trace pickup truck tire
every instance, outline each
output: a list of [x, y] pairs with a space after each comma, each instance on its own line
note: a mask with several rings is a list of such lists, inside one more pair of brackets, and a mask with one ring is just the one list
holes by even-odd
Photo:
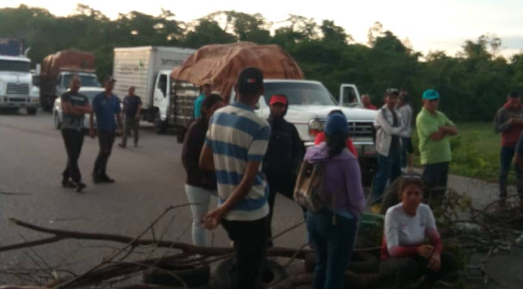
[[161, 120], [161, 117], [159, 111], [157, 111], [154, 118], [155, 130], [156, 134], [165, 134], [167, 129], [167, 124], [166, 122]]
[[[213, 280], [212, 288], [217, 289], [229, 289], [233, 287], [231, 283], [232, 279], [231, 277], [232, 271], [235, 265], [234, 259], [227, 259], [217, 265]], [[266, 267], [263, 278], [265, 287], [268, 285], [274, 284], [283, 280], [287, 278], [287, 274], [284, 268], [280, 264], [273, 260], [267, 258], [266, 263]]]
[[197, 288], [199, 289], [208, 288], [209, 283], [211, 276], [209, 265], [204, 265], [202, 266], [178, 267], [168, 266], [162, 267], [163, 270], [153, 269], [148, 269], [143, 272], [143, 281], [144, 283], [168, 286], [172, 288], [186, 288], [181, 281], [183, 281], [187, 286], [187, 288]]
[[27, 108], [27, 113], [30, 115], [36, 115], [37, 111], [37, 109], [35, 108]]
[[55, 112], [54, 117], [54, 122], [53, 120], [54, 125], [54, 128], [58, 130], [61, 128], [61, 123], [60, 119], [57, 112], [56, 114]]

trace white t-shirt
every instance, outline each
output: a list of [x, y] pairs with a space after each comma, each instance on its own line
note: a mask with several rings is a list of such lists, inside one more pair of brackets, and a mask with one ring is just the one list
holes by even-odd
[[388, 209], [385, 216], [385, 236], [388, 250], [397, 246], [415, 246], [423, 244], [425, 240], [427, 230], [432, 229], [437, 230], [435, 219], [430, 207], [424, 204], [419, 205], [415, 216], [411, 216], [406, 214], [402, 206], [402, 202]]
[[413, 112], [411, 107], [410, 104], [408, 104], [398, 108], [396, 109], [401, 113], [401, 117], [404, 123], [407, 128], [409, 136], [411, 135], [412, 120]]

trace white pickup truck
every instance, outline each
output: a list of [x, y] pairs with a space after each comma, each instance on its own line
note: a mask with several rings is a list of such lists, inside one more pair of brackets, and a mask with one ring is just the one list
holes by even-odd
[[[316, 135], [322, 131], [328, 114], [333, 110], [341, 110], [347, 118], [350, 131], [350, 137], [353, 142], [358, 154], [365, 183], [369, 183], [370, 178], [374, 175], [376, 163], [376, 152], [373, 137], [374, 132], [373, 124], [377, 111], [363, 109], [360, 100], [359, 93], [355, 85], [349, 84], [343, 84], [340, 88], [340, 99], [335, 99], [322, 83], [317, 81], [280, 79], [264, 79], [265, 93], [260, 99], [255, 112], [263, 118], [268, 118], [270, 111], [268, 104], [270, 96], [277, 94], [284, 94], [288, 97], [289, 105], [286, 120], [295, 125], [303, 142], [307, 146], [313, 145]], [[185, 131], [192, 120], [193, 103], [199, 92], [199, 87], [188, 83], [176, 82], [172, 86], [173, 90], [171, 93], [173, 108], [169, 110], [168, 124], [176, 129], [179, 141], [183, 140]], [[235, 93], [233, 89], [230, 99], [231, 103], [235, 98]]]

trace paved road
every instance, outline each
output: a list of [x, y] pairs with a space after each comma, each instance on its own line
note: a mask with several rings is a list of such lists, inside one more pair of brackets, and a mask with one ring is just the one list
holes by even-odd
[[[184, 187], [185, 173], [180, 160], [181, 146], [173, 135], [156, 136], [152, 127], [144, 124], [141, 130], [140, 147], [121, 149], [115, 145], [108, 167], [108, 174], [117, 180], [114, 185], [94, 185], [90, 179], [90, 175], [98, 149], [96, 140], [86, 138], [80, 160], [80, 168], [87, 186], [82, 195], [60, 186], [61, 176], [66, 160], [63, 142], [59, 131], [52, 128], [52, 115], [40, 111], [35, 117], [24, 114], [0, 114], [0, 192], [27, 194], [14, 196], [0, 194], [0, 233], [0, 246], [23, 241], [21, 234], [28, 240], [46, 236], [18, 228], [6, 220], [11, 217], [54, 228], [72, 229], [80, 231], [113, 233], [131, 236], [137, 235], [169, 205], [178, 205], [187, 203]], [[36, 249], [37, 253], [51, 264], [58, 264], [63, 261], [78, 262], [73, 268], [82, 269], [101, 261], [100, 249], [92, 249], [93, 243], [69, 241]], [[187, 207], [170, 214], [176, 218], [169, 228], [170, 216], [156, 228], [157, 235], [167, 227], [166, 239], [190, 242], [191, 213]], [[302, 220], [301, 212], [292, 201], [279, 196], [275, 213], [274, 231], [281, 231]], [[4, 267], [34, 266], [23, 251], [0, 254], [0, 264]], [[278, 246], [300, 246], [305, 240], [305, 228], [301, 228], [275, 241]], [[228, 239], [221, 228], [215, 232], [214, 241], [216, 245], [228, 245]], [[5, 279], [0, 273], [0, 282]]]
[[[66, 161], [66, 156], [60, 132], [53, 128], [51, 115], [40, 111], [35, 117], [24, 114], [0, 114], [0, 192], [21, 194], [17, 195], [0, 194], [0, 246], [46, 237], [10, 224], [7, 219], [13, 217], [43, 226], [81, 231], [118, 234], [136, 236], [169, 205], [187, 204], [184, 188], [185, 172], [180, 162], [181, 146], [173, 135], [158, 136], [154, 134], [152, 126], [142, 122], [140, 148], [119, 149], [116, 144], [108, 166], [108, 173], [117, 180], [115, 185], [93, 185], [89, 177], [98, 149], [96, 140], [86, 138], [80, 160], [80, 167], [87, 185], [84, 194], [78, 194], [60, 186], [61, 174]], [[35, 252], [19, 251], [0, 253], [0, 269], [15, 268], [35, 268], [35, 263], [31, 259], [37, 259], [36, 253], [52, 266], [66, 263], [71, 270], [81, 271], [100, 262], [103, 256], [115, 251], [105, 243], [73, 241], [66, 241], [60, 243], [36, 248]], [[523, 252], [514, 248], [511, 254], [501, 253], [487, 266], [488, 272], [508, 288], [519, 288], [523, 281], [520, 273], [523, 268]], [[166, 232], [164, 238], [190, 243], [191, 214], [188, 208], [181, 208], [157, 225], [156, 235]], [[302, 220], [301, 210], [291, 201], [279, 196], [277, 197], [273, 228], [280, 232]], [[462, 178], [451, 177], [450, 182], [451, 186], [472, 196], [476, 202], [485, 202], [495, 194], [495, 186]], [[276, 240], [276, 246], [299, 247], [305, 242], [305, 228], [302, 227]], [[226, 246], [229, 239], [221, 228], [214, 233], [214, 245]], [[0, 284], [14, 281], [0, 271]], [[484, 288], [503, 288], [492, 284]], [[141, 258], [144, 254], [135, 256]]]

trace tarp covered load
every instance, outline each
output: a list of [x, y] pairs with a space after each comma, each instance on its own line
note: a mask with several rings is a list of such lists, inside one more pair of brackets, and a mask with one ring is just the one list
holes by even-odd
[[49, 77], [54, 78], [62, 71], [66, 70], [77, 71], [85, 71], [94, 72], [95, 66], [95, 56], [91, 53], [73, 50], [64, 50], [48, 56], [43, 60], [41, 70], [41, 75], [45, 77]]
[[277, 45], [259, 45], [248, 42], [241, 42], [232, 44], [220, 44], [203, 46], [187, 59], [183, 65], [174, 69], [171, 75], [172, 79], [193, 83], [201, 86], [207, 80], [211, 80], [214, 86], [214, 91], [219, 91], [222, 96], [228, 97], [240, 71], [247, 67], [256, 67], [262, 70], [266, 79], [304, 79], [303, 72], [294, 59], [285, 51]]

